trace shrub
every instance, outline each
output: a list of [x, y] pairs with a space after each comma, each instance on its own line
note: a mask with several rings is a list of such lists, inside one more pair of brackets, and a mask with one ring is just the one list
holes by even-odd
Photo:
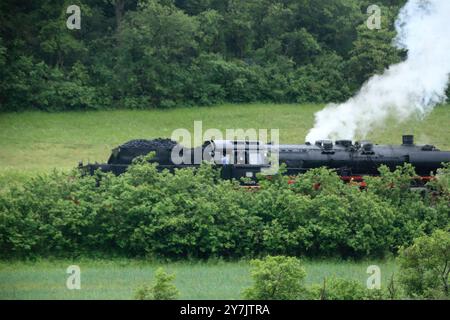
[[403, 298], [404, 296], [404, 292], [402, 288], [396, 278], [394, 273], [392, 273], [388, 281], [386, 288], [382, 288], [379, 290], [371, 290], [369, 296], [369, 297], [373, 296], [373, 293], [378, 296], [381, 296], [383, 300], [398, 300]]
[[385, 300], [391, 298], [390, 291], [381, 289], [368, 289], [361, 283], [355, 280], [332, 277], [330, 278], [325, 278], [321, 285], [317, 284], [312, 285], [308, 290], [309, 299], [322, 300]]
[[[321, 168], [298, 176], [293, 184], [288, 184], [288, 176], [277, 176], [270, 180], [261, 181], [261, 187], [256, 193], [240, 188], [237, 182], [220, 180], [217, 170], [206, 164], [198, 168], [159, 172], [155, 164], [148, 163], [145, 157], [138, 160], [120, 177], [99, 172], [94, 176], [83, 176], [76, 172], [44, 174], [27, 180], [22, 184], [3, 188], [0, 194], [0, 258], [50, 256], [71, 257], [83, 255], [94, 255], [140, 257], [145, 256], [169, 258], [252, 257], [264, 255], [361, 257], [366, 256], [381, 256], [387, 252], [396, 252], [399, 246], [409, 246], [415, 237], [448, 227], [450, 208], [445, 197], [421, 196], [397, 184], [391, 188], [381, 187], [391, 182], [391, 175], [398, 175], [402, 182], [402, 167], [393, 173], [386, 172], [379, 180], [369, 181], [368, 189], [364, 191], [350, 184], [344, 184], [333, 171]], [[320, 183], [320, 188], [314, 188], [315, 183]]]
[[436, 230], [429, 236], [423, 236], [414, 240], [414, 244], [409, 247], [400, 249], [399, 261], [401, 270], [400, 276], [400, 280], [404, 287], [407, 294], [412, 297], [438, 298], [449, 297], [450, 252], [450, 234], [449, 230]]
[[434, 179], [429, 182], [429, 186], [433, 188], [442, 195], [448, 200], [450, 199], [450, 162], [448, 163], [444, 163], [442, 167], [443, 168], [438, 169]]
[[302, 298], [306, 292], [304, 285], [304, 280], [306, 273], [300, 261], [296, 257], [276, 256], [269, 256], [260, 260], [253, 260], [251, 263], [253, 267], [251, 274], [254, 281], [253, 286], [244, 290], [243, 294], [245, 299], [264, 300], [290, 300]]
[[137, 289], [135, 295], [135, 299], [140, 300], [175, 300], [179, 296], [179, 292], [175, 286], [171, 283], [175, 279], [175, 275], [166, 273], [162, 268], [157, 268], [155, 275], [155, 279], [154, 283], [150, 286], [143, 286]]
[[358, 282], [354, 280], [350, 280], [338, 278], [331, 278], [324, 281], [324, 285], [321, 291], [321, 298], [324, 300], [362, 300], [365, 295], [365, 291], [363, 285]]

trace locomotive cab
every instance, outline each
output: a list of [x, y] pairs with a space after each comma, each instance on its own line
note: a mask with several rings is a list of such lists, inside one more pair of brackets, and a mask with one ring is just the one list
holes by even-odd
[[217, 165], [221, 166], [221, 177], [227, 179], [235, 179], [248, 178], [251, 180], [247, 183], [252, 184], [256, 183], [256, 174], [261, 172], [262, 168], [270, 167], [269, 162], [269, 153], [265, 144], [264, 144], [259, 141], [241, 140], [211, 140], [205, 142], [203, 146], [205, 153], [210, 155], [212, 161]]
[[213, 162], [217, 164], [243, 165], [256, 166], [263, 166], [268, 164], [268, 151], [264, 144], [258, 141], [238, 140], [211, 140], [205, 142], [203, 146], [206, 153], [210, 155]]

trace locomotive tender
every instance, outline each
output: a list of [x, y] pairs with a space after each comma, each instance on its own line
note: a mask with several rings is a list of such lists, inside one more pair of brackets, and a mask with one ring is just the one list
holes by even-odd
[[[167, 169], [171, 171], [177, 168], [182, 168], [199, 166], [202, 161], [214, 162], [221, 170], [221, 176], [225, 179], [239, 179], [246, 176], [255, 182], [256, 174], [270, 168], [273, 155], [277, 154], [279, 164], [285, 164], [288, 176], [303, 173], [312, 168], [325, 167], [335, 169], [341, 177], [347, 177], [369, 175], [377, 175], [379, 166], [384, 164], [392, 170], [405, 163], [411, 163], [415, 168], [417, 174], [421, 176], [428, 176], [442, 166], [442, 163], [450, 162], [450, 151], [441, 151], [432, 145], [415, 145], [413, 135], [404, 135], [402, 145], [377, 145], [367, 141], [353, 142], [349, 140], [338, 140], [334, 142], [327, 140], [316, 141], [314, 144], [308, 143], [300, 145], [280, 145], [264, 144], [258, 141], [243, 141], [217, 140], [206, 141], [202, 146], [195, 148], [184, 148], [172, 140], [166, 139], [144, 140], [132, 140], [114, 149], [106, 164], [88, 164], [84, 166], [80, 162], [80, 167], [92, 175], [98, 169], [118, 175], [124, 172], [136, 157], [155, 152], [155, 157], [149, 161], [158, 163], [158, 170]], [[173, 154], [177, 155], [178, 159], [174, 160]]]

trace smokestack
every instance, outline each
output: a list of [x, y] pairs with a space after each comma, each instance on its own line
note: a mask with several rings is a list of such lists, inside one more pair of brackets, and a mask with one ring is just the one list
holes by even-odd
[[402, 144], [405, 146], [410, 146], [414, 145], [414, 136], [412, 135], [403, 135], [402, 138]]

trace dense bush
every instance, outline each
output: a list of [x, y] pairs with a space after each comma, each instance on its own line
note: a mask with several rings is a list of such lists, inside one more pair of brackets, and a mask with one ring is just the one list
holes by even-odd
[[358, 281], [332, 277], [328, 279], [324, 279], [323, 285], [314, 284], [310, 289], [310, 294], [312, 299], [323, 300], [364, 300], [367, 289]]
[[155, 273], [155, 279], [153, 284], [149, 286], [148, 285], [144, 285], [137, 289], [135, 293], [135, 299], [140, 300], [175, 300], [179, 296], [179, 292], [177, 288], [172, 283], [175, 278], [175, 275], [166, 273], [163, 268], [158, 268]]
[[448, 198], [443, 194], [448, 171], [443, 170], [433, 185], [441, 191], [441, 197], [432, 193], [420, 195], [406, 187], [412, 169], [407, 165], [391, 173], [382, 167], [380, 177], [368, 180], [368, 188], [362, 192], [357, 186], [343, 183], [333, 171], [325, 169], [312, 170], [296, 178], [293, 185], [288, 184], [288, 177], [278, 176], [271, 180], [261, 180], [261, 189], [253, 193], [240, 187], [238, 183], [219, 179], [218, 172], [207, 164], [195, 169], [178, 170], [174, 173], [158, 172], [155, 165], [140, 159], [122, 176], [99, 173], [95, 176], [81, 176], [78, 172], [67, 173], [55, 172], [33, 178], [23, 184], [0, 192], [0, 257], [66, 256], [87, 255], [154, 256], [178, 259], [189, 257], [195, 258], [256, 256], [262, 254], [357, 257], [368, 256], [381, 256], [388, 252], [396, 252], [399, 246], [408, 246], [415, 238], [447, 227], [450, 213]]
[[306, 273], [300, 261], [296, 257], [274, 256], [268, 256], [263, 259], [250, 261], [253, 267], [251, 274], [254, 282], [253, 286], [244, 290], [243, 295], [245, 299], [258, 300], [296, 300], [304, 297], [306, 290], [304, 283], [304, 278], [306, 277]]
[[450, 230], [436, 230], [429, 236], [423, 236], [414, 240], [414, 244], [409, 247], [401, 249], [399, 258], [401, 271], [400, 276], [400, 280], [404, 287], [407, 294], [412, 297], [439, 298], [444, 298], [448, 299], [450, 296]]

